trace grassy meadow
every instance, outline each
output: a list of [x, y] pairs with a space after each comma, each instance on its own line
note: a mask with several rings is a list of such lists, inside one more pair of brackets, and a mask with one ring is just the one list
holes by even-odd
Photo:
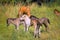
[[43, 24], [43, 27], [41, 29], [42, 32], [41, 33], [40, 38], [34, 38], [33, 34], [34, 28], [33, 26], [29, 28], [29, 32], [24, 32], [24, 31], [23, 27], [24, 29], [23, 25], [20, 25], [19, 31], [14, 30], [15, 28], [13, 24], [11, 24], [8, 28], [6, 24], [6, 19], [9, 18], [13, 18], [17, 17], [18, 11], [21, 6], [22, 5], [14, 5], [16, 6], [10, 5], [4, 5], [6, 6], [0, 5], [0, 40], [60, 40], [60, 16], [56, 16], [54, 13], [54, 10], [55, 8], [59, 10], [60, 12], [60, 6], [55, 6], [57, 5], [49, 7], [45, 5], [43, 5], [39, 7], [38, 5], [34, 4], [32, 4], [31, 6], [30, 4], [31, 14], [39, 18], [45, 17], [50, 19], [49, 30], [48, 31], [50, 32], [46, 32]]

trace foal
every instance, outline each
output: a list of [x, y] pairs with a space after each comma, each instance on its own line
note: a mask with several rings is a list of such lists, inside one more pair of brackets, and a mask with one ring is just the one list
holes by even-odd
[[48, 24], [50, 24], [50, 22], [48, 18], [42, 17], [44, 18], [39, 18], [38, 22], [39, 21], [42, 27], [42, 23], [45, 27], [46, 31], [48, 31]]
[[42, 18], [38, 18], [35, 16], [31, 15], [30, 19], [32, 20], [36, 20], [39, 21], [41, 27], [43, 23], [44, 27], [45, 26], [47, 32], [48, 27], [48, 23], [49, 25], [50, 23], [49, 19], [44, 17]]
[[25, 27], [25, 31], [28, 31], [30, 24], [31, 26], [31, 20], [33, 25], [34, 25], [34, 34], [35, 38], [37, 35], [39, 38], [39, 31], [40, 33], [39, 27], [40, 29], [40, 25], [39, 21], [38, 21], [35, 19], [31, 19], [26, 15], [22, 15], [20, 19], [25, 21], [25, 25], [26, 23]]
[[15, 29], [19, 30], [19, 26], [20, 24], [24, 24], [24, 20], [20, 20], [20, 18], [8, 18], [7, 21], [7, 26], [11, 25], [9, 24], [14, 24], [15, 25]]
[[25, 22], [25, 24], [24, 31], [28, 31], [28, 29], [30, 25], [31, 21], [29, 17], [27, 17], [29, 16], [25, 14], [21, 16], [20, 19], [20, 20], [24, 20]]

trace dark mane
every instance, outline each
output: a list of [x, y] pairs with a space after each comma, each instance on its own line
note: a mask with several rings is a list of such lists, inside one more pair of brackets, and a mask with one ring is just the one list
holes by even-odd
[[9, 18], [7, 19], [15, 20], [18, 18]]
[[36, 19], [40, 19], [35, 16], [31, 15], [30, 18], [31, 19], [36, 20], [34, 19], [38, 20]]
[[23, 15], [28, 13], [24, 12], [23, 11]]

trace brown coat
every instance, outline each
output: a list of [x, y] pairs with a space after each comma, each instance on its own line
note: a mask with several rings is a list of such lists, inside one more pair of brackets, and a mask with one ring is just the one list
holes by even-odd
[[27, 6], [23, 6], [19, 9], [18, 14], [19, 16], [23, 15], [25, 12], [30, 18], [30, 8]]

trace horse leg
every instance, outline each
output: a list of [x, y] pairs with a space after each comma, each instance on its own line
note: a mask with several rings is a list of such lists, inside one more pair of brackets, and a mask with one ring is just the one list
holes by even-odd
[[34, 30], [34, 37], [36, 38], [38, 30], [37, 32], [37, 24], [35, 24], [34, 27], [35, 27]]
[[31, 25], [27, 24], [27, 32], [29, 30], [29, 26]]
[[9, 24], [9, 22], [7, 25], [8, 28]]
[[36, 39], [37, 33], [37, 21], [36, 20], [32, 20], [32, 21], [34, 28], [34, 36]]
[[15, 29], [18, 30], [19, 30], [19, 25], [15, 25]]
[[27, 26], [25, 22], [24, 25], [24, 30], [26, 33]]
[[19, 30], [19, 26], [17, 26], [17, 30]]
[[37, 33], [38, 39], [40, 37], [39, 34], [41, 34], [40, 31], [40, 24], [38, 24], [37, 27]]
[[46, 31], [48, 31], [48, 23], [46, 23], [44, 24]]
[[24, 31], [26, 31], [26, 33], [29, 29], [29, 25], [27, 23], [25, 27], [24, 26]]
[[34, 35], [35, 39], [37, 36], [39, 39], [39, 33], [40, 35], [39, 31], [40, 33], [39, 27], [40, 26], [36, 25], [34, 31]]
[[24, 23], [24, 31], [28, 31], [29, 30], [29, 26], [31, 25]]
[[27, 26], [25, 26], [24, 29], [25, 33], [27, 30]]
[[27, 30], [28, 32], [28, 28], [29, 28], [27, 24]]
[[35, 25], [34, 34], [35, 39], [37, 35], [37, 33], [36, 27]]
[[17, 25], [15, 25], [15, 29], [17, 29]]
[[39, 28], [39, 34], [38, 37], [41, 37], [39, 35], [41, 35], [41, 30]]

